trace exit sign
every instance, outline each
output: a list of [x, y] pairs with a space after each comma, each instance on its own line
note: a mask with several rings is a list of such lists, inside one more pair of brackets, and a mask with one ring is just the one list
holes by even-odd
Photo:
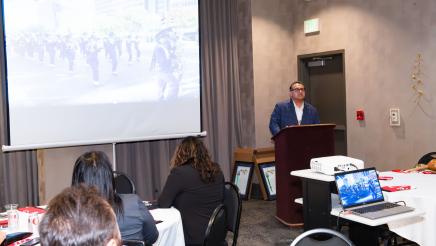
[[319, 28], [319, 18], [316, 18], [314, 19], [305, 20], [304, 23], [304, 33], [307, 34], [315, 33], [320, 31]]

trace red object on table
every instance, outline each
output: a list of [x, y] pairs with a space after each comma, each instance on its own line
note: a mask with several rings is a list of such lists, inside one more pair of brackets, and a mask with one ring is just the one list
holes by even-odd
[[410, 190], [411, 188], [411, 186], [409, 185], [401, 185], [397, 186], [383, 186], [382, 189], [384, 191], [393, 192], [397, 191]]
[[425, 174], [436, 174], [436, 172], [434, 171], [423, 171], [420, 173]]
[[18, 208], [19, 211], [29, 213], [33, 213], [35, 212], [40, 214], [45, 213], [45, 210], [41, 208], [35, 207], [31, 207], [30, 206], [26, 207]]
[[391, 176], [379, 176], [378, 179], [381, 180], [391, 180], [394, 178]]
[[394, 172], [403, 173], [404, 173], [405, 170], [399, 169], [395, 169], [390, 171]]
[[1, 220], [0, 221], [0, 226], [7, 226], [8, 224], [8, 220], [7, 219], [3, 219]]

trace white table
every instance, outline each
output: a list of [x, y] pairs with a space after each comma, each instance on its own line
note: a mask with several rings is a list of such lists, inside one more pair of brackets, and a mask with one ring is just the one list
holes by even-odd
[[[182, 222], [180, 213], [176, 208], [160, 209], [155, 209], [149, 211], [157, 222], [159, 220], [163, 222], [161, 222], [156, 225], [159, 233], [159, 236], [157, 240], [153, 245], [160, 246], [184, 246], [184, 235]], [[15, 231], [28, 231], [27, 220], [27, 214], [19, 211], [19, 227]], [[13, 232], [5, 228], [4, 231], [7, 233]], [[33, 235], [32, 238], [37, 236], [39, 235]]]
[[[308, 208], [304, 206], [305, 202], [303, 200], [303, 209], [311, 209], [307, 216], [313, 216], [307, 220], [313, 224], [312, 227], [323, 227], [326, 223], [321, 223], [315, 219], [321, 217], [328, 209], [330, 214], [336, 216], [369, 226], [376, 226], [384, 224], [388, 224], [390, 230], [405, 238], [416, 242], [422, 246], [431, 245], [435, 245], [436, 237], [429, 228], [436, 228], [436, 213], [434, 212], [436, 208], [436, 198], [431, 196], [432, 182], [435, 183], [436, 179], [436, 175], [414, 174], [403, 174], [391, 172], [382, 172], [379, 176], [391, 176], [395, 178], [390, 181], [381, 181], [381, 186], [390, 185], [411, 185], [418, 188], [409, 191], [387, 192], [383, 192], [385, 200], [392, 202], [405, 201], [407, 205], [415, 208], [415, 211], [407, 213], [395, 215], [375, 220], [368, 219], [351, 214], [340, 213], [342, 210], [336, 195], [316, 193], [316, 196], [323, 196], [324, 206], [315, 206], [309, 202]], [[323, 174], [310, 169], [292, 171], [291, 175], [297, 176], [303, 178], [303, 182], [306, 182], [306, 190], [313, 191], [309, 186], [320, 187], [324, 182], [326, 187], [329, 184], [334, 183], [334, 176]], [[310, 196], [311, 191], [302, 193]], [[327, 192], [327, 187], [321, 190]], [[300, 199], [295, 202], [301, 202]]]
[[157, 240], [153, 245], [166, 246], [184, 246], [185, 244], [184, 239], [184, 235], [182, 221], [180, 213], [177, 209], [173, 208], [163, 209], [160, 208], [158, 209], [149, 210], [155, 220], [161, 220], [162, 222], [156, 225], [159, 232], [159, 236]]
[[410, 218], [406, 220], [401, 220], [388, 223], [389, 229], [401, 236], [417, 243], [422, 246], [434, 246], [436, 241], [436, 236], [433, 229], [436, 228], [436, 198], [434, 189], [434, 185], [436, 182], [436, 174], [407, 173], [383, 172], [379, 176], [390, 176], [394, 179], [386, 181], [380, 181], [382, 186], [407, 185], [411, 185], [413, 189], [409, 190], [393, 192], [384, 192], [385, 199], [392, 202], [399, 201], [405, 201], [407, 205], [413, 207], [418, 210], [425, 212], [425, 215], [420, 217]]

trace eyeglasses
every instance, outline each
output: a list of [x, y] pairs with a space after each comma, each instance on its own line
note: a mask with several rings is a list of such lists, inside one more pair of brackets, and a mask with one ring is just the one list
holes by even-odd
[[301, 92], [305, 92], [305, 88], [295, 88], [290, 90], [291, 91], [296, 91]]

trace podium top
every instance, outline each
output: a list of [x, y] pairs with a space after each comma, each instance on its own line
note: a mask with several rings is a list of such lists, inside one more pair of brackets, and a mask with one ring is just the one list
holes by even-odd
[[326, 124], [311, 124], [299, 125], [295, 125], [287, 126], [281, 130], [285, 129], [290, 128], [298, 128], [315, 127], [336, 127], [336, 124], [330, 123]]
[[275, 153], [274, 147], [255, 148], [251, 148], [249, 147], [247, 148], [237, 148], [234, 153], [234, 160], [239, 161], [254, 162], [257, 160], [256, 159], [273, 158], [274, 160], [274, 151]]
[[328, 123], [330, 124], [316, 124], [300, 125], [296, 125], [286, 126], [286, 127], [281, 129], [277, 134], [272, 137], [272, 139], [279, 135], [283, 132], [292, 129], [297, 129], [306, 128], [304, 129], [311, 128], [335, 128], [336, 126], [336, 124], [332, 124]]

